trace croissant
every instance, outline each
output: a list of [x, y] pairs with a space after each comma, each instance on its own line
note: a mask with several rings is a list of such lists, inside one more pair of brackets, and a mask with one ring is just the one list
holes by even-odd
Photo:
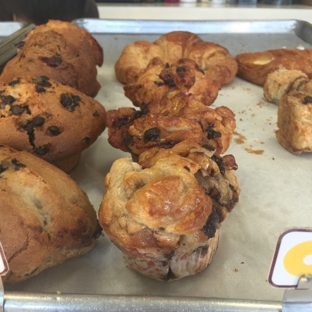
[[308, 77], [312, 78], [312, 49], [298, 50], [300, 49], [278, 49], [274, 50], [271, 50], [260, 52], [238, 54], [236, 58], [238, 69], [237, 75], [246, 80], [252, 83], [263, 86], [269, 73], [280, 68], [291, 70], [299, 70], [305, 73]]
[[188, 58], [196, 62], [200, 69], [204, 71], [206, 76], [210, 77], [223, 85], [231, 82], [237, 73], [237, 64], [234, 57], [232, 57], [227, 49], [219, 44], [203, 41], [200, 37], [193, 33], [185, 31], [174, 31], [163, 35], [153, 43], [146, 41], [137, 41], [129, 44], [125, 47], [115, 65], [115, 74], [118, 80], [122, 83], [135, 83], [139, 77], [149, 64], [155, 57], [159, 58], [165, 63], [172, 64], [183, 58]]

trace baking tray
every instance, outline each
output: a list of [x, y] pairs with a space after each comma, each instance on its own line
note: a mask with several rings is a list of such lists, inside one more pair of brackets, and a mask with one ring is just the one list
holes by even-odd
[[[94, 249], [83, 257], [69, 260], [26, 281], [5, 287], [5, 311], [197, 311], [281, 311], [284, 289], [272, 287], [267, 280], [278, 237], [286, 230], [295, 227], [311, 227], [312, 223], [312, 179], [312, 155], [307, 153], [298, 156], [290, 154], [280, 146], [275, 138], [277, 107], [264, 100], [262, 88], [251, 84], [236, 77], [233, 82], [220, 90], [218, 97], [212, 107], [223, 105], [230, 107], [236, 113], [237, 127], [231, 146], [226, 154], [234, 154], [239, 167], [236, 173], [241, 189], [240, 201], [224, 222], [221, 228], [219, 247], [213, 261], [206, 270], [199, 274], [169, 283], [155, 281], [140, 275], [125, 266], [121, 253], [105, 236], [99, 238]], [[243, 52], [280, 48], [311, 48], [312, 38], [312, 26], [308, 23], [296, 20], [264, 21], [141, 21], [80, 19], [73, 22], [92, 33], [104, 49], [104, 64], [98, 71], [98, 78], [102, 86], [97, 98], [108, 110], [133, 105], [124, 95], [122, 86], [114, 76], [114, 65], [125, 45], [138, 39], [155, 40], [162, 34], [174, 30], [187, 30], [197, 33], [205, 40], [217, 42], [228, 48], [233, 55]], [[130, 155], [113, 148], [107, 143], [107, 130], [99, 138], [83, 155], [80, 164], [71, 175], [87, 193], [94, 206], [97, 210], [105, 190], [103, 180], [113, 161], [118, 158]]]

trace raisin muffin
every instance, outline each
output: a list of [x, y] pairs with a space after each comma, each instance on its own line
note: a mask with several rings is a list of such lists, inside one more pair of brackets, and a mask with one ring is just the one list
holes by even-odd
[[88, 32], [69, 22], [50, 20], [47, 24], [41, 25], [36, 27], [29, 33], [16, 56], [9, 61], [4, 68], [0, 78], [4, 82], [9, 82], [16, 76], [21, 76], [28, 75], [34, 77], [44, 75], [64, 84], [68, 85], [94, 98], [101, 87], [97, 79], [97, 66], [101, 66], [103, 62], [103, 49], [93, 37]]
[[8, 145], [18, 150], [25, 150], [30, 152], [61, 168], [63, 171], [70, 172], [78, 163], [81, 152], [90, 146], [104, 130], [106, 126], [106, 113], [105, 109], [99, 102], [69, 86], [57, 82], [45, 76], [41, 76], [34, 78], [27, 76], [23, 77], [17, 77], [7, 83], [0, 83], [0, 114], [1, 118], [0, 129], [0, 144]]
[[10, 269], [7, 275], [2, 277], [5, 283], [15, 283], [29, 278], [50, 267], [55, 266], [70, 258], [82, 256], [94, 247], [96, 239], [101, 232], [95, 211], [87, 196], [79, 187], [77, 183], [61, 170], [41, 159], [25, 151], [17, 151], [1, 144], [0, 149], [0, 238]]

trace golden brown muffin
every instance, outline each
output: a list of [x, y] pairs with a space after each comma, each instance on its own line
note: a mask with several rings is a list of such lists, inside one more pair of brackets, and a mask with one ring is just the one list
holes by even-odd
[[300, 71], [296, 70], [287, 70], [282, 68], [272, 72], [268, 74], [264, 86], [263, 85], [264, 96], [266, 100], [273, 103], [278, 105], [278, 103], [284, 92], [286, 92], [291, 85], [298, 79], [308, 79], [307, 75]]
[[1, 118], [0, 129], [0, 144], [8, 145], [18, 150], [26, 150], [37, 156], [42, 158], [51, 163], [56, 165], [65, 171], [70, 172], [78, 163], [81, 152], [89, 147], [98, 137], [104, 130], [106, 126], [106, 112], [104, 107], [98, 102], [73, 88], [59, 83], [44, 76], [34, 78], [28, 77], [17, 77], [8, 83], [0, 83], [0, 114]]
[[[105, 179], [106, 190], [99, 211], [99, 219], [100, 223], [111, 240], [122, 252], [129, 267], [144, 275], [160, 280], [167, 281], [174, 280], [198, 273], [205, 269], [211, 261], [217, 249], [220, 224], [238, 201], [239, 188], [235, 176], [231, 176], [231, 182], [226, 177], [221, 158], [219, 164], [207, 155], [200, 146], [201, 151], [197, 150], [188, 159], [162, 149], [152, 154], [158, 155], [149, 163], [150, 167], [143, 169], [138, 163], [134, 163], [128, 158], [117, 159]], [[228, 208], [217, 204], [217, 198], [229, 204]]]
[[124, 108], [116, 110], [111, 110], [107, 112], [108, 141], [111, 145], [124, 151], [130, 152], [134, 160], [144, 151], [150, 148], [157, 146], [169, 148], [182, 141], [188, 139], [201, 139], [214, 150], [217, 155], [224, 153], [228, 148], [231, 142], [233, 132], [236, 126], [235, 117], [234, 113], [228, 108], [223, 106], [214, 109], [204, 105], [199, 101], [182, 93], [180, 93], [170, 99], [165, 99], [159, 102], [154, 102], [147, 106], [147, 111], [137, 111], [131, 108]]
[[97, 70], [96, 66], [101, 66], [103, 62], [103, 52], [102, 48], [94, 38], [86, 31], [71, 23], [67, 22], [51, 20], [46, 24], [38, 26], [28, 34], [23, 45], [18, 52], [16, 56], [7, 63], [1, 75], [0, 80], [4, 82], [9, 82], [16, 76], [22, 76], [27, 75], [35, 77], [44, 75], [57, 81], [70, 86], [92, 97], [96, 95], [101, 87], [97, 79]]
[[93, 248], [96, 240], [101, 231], [97, 219], [96, 213], [87, 196], [67, 174], [45, 161], [25, 151], [20, 152], [8, 147], [0, 145], [0, 196], [1, 200], [0, 211], [0, 240], [3, 246], [9, 265], [10, 270], [6, 276], [2, 277], [5, 283], [13, 283], [27, 279], [50, 267], [55, 266], [70, 258], [82, 256]]
[[277, 49], [275, 50], [271, 50], [260, 52], [246, 53], [242, 53], [236, 56], [236, 60], [238, 65], [238, 70], [237, 75], [255, 84], [263, 86], [269, 73], [278, 69], [283, 68], [289, 70], [299, 70], [305, 73], [308, 77], [312, 78], [312, 49], [298, 50], [300, 49]]
[[182, 92], [187, 95], [191, 95], [196, 99], [200, 101], [205, 105], [211, 105], [217, 97], [220, 86], [218, 82], [205, 75], [204, 71], [199, 68], [195, 61], [184, 58], [170, 65], [168, 63], [164, 64], [159, 58], [154, 58], [151, 62], [138, 78], [135, 83], [129, 83], [124, 86], [125, 95], [131, 100], [134, 105], [139, 107], [142, 109], [153, 101], [159, 101], [165, 97], [170, 99], [171, 98], [178, 93]]
[[193, 33], [185, 31], [175, 31], [165, 34], [160, 37], [153, 43], [146, 41], [138, 41], [131, 43], [125, 47], [115, 65], [115, 73], [118, 80], [123, 83], [135, 83], [138, 78], [152, 60], [156, 57], [160, 58], [165, 63], [172, 64], [183, 58], [189, 58], [195, 61], [207, 76], [223, 85], [231, 82], [237, 73], [237, 65], [234, 57], [231, 56], [228, 50], [224, 47], [215, 43], [203, 41], [200, 37]]

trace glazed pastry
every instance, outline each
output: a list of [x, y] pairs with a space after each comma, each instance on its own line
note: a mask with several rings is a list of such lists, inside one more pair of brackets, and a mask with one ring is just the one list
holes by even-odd
[[228, 50], [224, 47], [215, 43], [203, 41], [200, 37], [193, 33], [185, 31], [174, 31], [169, 33], [165, 34], [160, 37], [153, 43], [146, 41], [137, 41], [129, 44], [125, 47], [115, 65], [115, 73], [118, 80], [123, 83], [135, 83], [139, 77], [144, 71], [150, 62], [156, 57], [160, 59], [164, 63], [172, 64], [183, 58], [188, 58], [196, 62], [199, 68], [204, 71], [205, 75], [214, 80], [218, 81], [221, 86], [231, 82], [237, 73], [237, 65], [234, 57], [231, 56]]
[[59, 82], [70, 86], [92, 97], [96, 95], [101, 87], [97, 79], [97, 66], [101, 66], [103, 62], [103, 52], [102, 48], [98, 43], [88, 32], [69, 22], [51, 20], [46, 24], [38, 26], [28, 34], [23, 45], [15, 56], [5, 66], [1, 75], [0, 80], [7, 83], [11, 81], [15, 76], [22, 76], [27, 75], [35, 77], [44, 75]]
[[105, 109], [99, 102], [72, 88], [57, 82], [45, 76], [35, 78], [29, 77], [17, 77], [8, 83], [0, 83], [0, 113], [1, 117], [0, 130], [0, 144], [8, 145], [18, 150], [25, 150], [30, 152], [37, 156], [42, 158], [69, 173], [78, 164], [81, 153], [91, 145], [105, 129], [106, 125], [106, 113]]
[[96, 239], [101, 232], [97, 219], [96, 213], [87, 196], [67, 174], [45, 161], [25, 151], [20, 152], [8, 147], [1, 145], [0, 150], [0, 238], [10, 269], [7, 275], [2, 277], [4, 283], [13, 283], [25, 280], [40, 273], [47, 268], [55, 266], [70, 258], [79, 257], [87, 253], [94, 247]]
[[238, 69], [237, 75], [246, 80], [255, 84], [263, 86], [269, 73], [278, 69], [283, 68], [289, 70], [297, 70], [301, 71], [311, 78], [312, 78], [312, 49], [298, 50], [300, 49], [278, 49], [274, 50], [270, 50], [261, 52], [245, 53], [238, 54], [236, 58]]
[[228, 108], [223, 106], [213, 109], [204, 105], [200, 101], [180, 93], [170, 99], [166, 99], [159, 102], [154, 102], [149, 105], [147, 112], [143, 111], [137, 111], [131, 108], [124, 108], [116, 110], [111, 110], [107, 112], [108, 141], [113, 146], [127, 152], [131, 153], [134, 160], [144, 151], [155, 146], [165, 147], [169, 148], [182, 141], [188, 139], [201, 139], [214, 150], [217, 155], [224, 153], [228, 148], [231, 141], [233, 132], [236, 126], [235, 117], [234, 113]]
[[220, 84], [205, 74], [193, 60], [189, 59], [181, 59], [171, 65], [165, 64], [158, 58], [154, 58], [151, 62], [138, 78], [136, 82], [124, 85], [125, 96], [129, 98], [135, 106], [139, 107], [142, 109], [153, 101], [161, 101], [164, 97], [169, 99], [181, 92], [187, 95], [191, 96], [200, 101], [205, 105], [211, 105], [217, 97], [220, 88]]
[[[203, 271], [211, 261], [217, 249], [220, 226], [222, 222], [238, 201], [239, 189], [235, 176], [231, 173], [226, 177], [231, 168], [236, 168], [235, 160], [231, 155], [226, 163], [219, 157], [214, 160], [208, 155], [212, 152], [190, 142], [181, 144], [175, 152], [156, 148], [141, 154], [142, 160], [148, 167], [143, 168], [126, 157], [115, 161], [105, 179], [106, 190], [99, 211], [99, 220], [106, 233], [112, 241], [123, 253], [126, 262], [129, 267], [142, 274], [158, 280], [167, 281], [179, 279]], [[183, 157], [178, 155], [177, 150], [184, 151], [189, 156]], [[194, 146], [194, 152], [190, 151]]]

